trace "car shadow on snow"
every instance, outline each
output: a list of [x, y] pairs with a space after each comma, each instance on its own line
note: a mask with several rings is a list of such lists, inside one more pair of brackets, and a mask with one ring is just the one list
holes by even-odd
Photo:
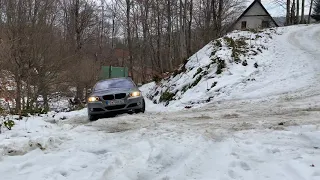
[[137, 114], [119, 113], [115, 113], [117, 114], [110, 114], [103, 116], [101, 116], [98, 120], [94, 121], [89, 121], [90, 123], [86, 124], [95, 128], [99, 131], [103, 131], [107, 133], [119, 133], [127, 131], [136, 129], [141, 128], [141, 123], [139, 123], [142, 117]]

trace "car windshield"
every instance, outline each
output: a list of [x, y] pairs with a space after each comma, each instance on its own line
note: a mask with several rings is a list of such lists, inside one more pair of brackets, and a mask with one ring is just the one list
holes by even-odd
[[124, 88], [128, 89], [130, 88], [134, 88], [135, 86], [132, 81], [131, 81], [127, 79], [111, 79], [109, 80], [108, 80], [100, 82], [97, 83], [94, 89], [94, 91], [99, 91], [108, 89], [119, 88]]

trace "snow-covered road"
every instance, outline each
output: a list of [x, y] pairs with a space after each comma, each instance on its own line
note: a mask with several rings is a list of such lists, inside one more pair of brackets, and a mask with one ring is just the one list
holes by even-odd
[[[271, 89], [270, 83], [288, 85], [293, 87], [291, 83], [297, 83], [299, 88], [270, 97], [268, 93], [258, 99], [254, 98], [243, 100], [216, 101], [198, 109], [194, 108], [178, 111], [168, 111], [160, 105], [155, 105], [148, 101], [147, 113], [135, 115], [122, 115], [118, 117], [102, 119], [94, 122], [88, 122], [85, 111], [58, 114], [53, 117], [37, 117], [26, 119], [17, 124], [12, 131], [7, 131], [0, 135], [0, 179], [7, 180], [141, 180], [184, 180], [193, 179], [210, 180], [214, 179], [221, 180], [237, 179], [250, 180], [320, 180], [320, 174], [320, 67], [320, 56], [316, 48], [320, 49], [320, 26], [300, 26], [295, 30], [291, 30], [273, 43], [286, 47], [276, 52], [279, 61], [261, 74], [261, 82], [257, 81], [256, 89], [262, 89], [263, 85]], [[283, 57], [293, 61], [279, 62]], [[65, 120], [58, 120], [63, 116], [69, 117]]]

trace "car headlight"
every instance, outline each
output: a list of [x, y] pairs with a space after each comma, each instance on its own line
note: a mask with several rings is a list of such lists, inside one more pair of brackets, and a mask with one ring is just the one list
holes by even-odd
[[100, 98], [98, 97], [89, 97], [88, 100], [88, 102], [95, 102], [100, 101]]
[[141, 96], [141, 93], [139, 91], [135, 91], [130, 93], [130, 97], [137, 97]]

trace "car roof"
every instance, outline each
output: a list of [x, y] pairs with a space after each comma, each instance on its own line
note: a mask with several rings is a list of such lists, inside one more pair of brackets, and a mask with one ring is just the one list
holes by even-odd
[[96, 83], [98, 83], [112, 80], [119, 80], [126, 79], [133, 82], [133, 80], [129, 77], [118, 77], [116, 78], [110, 78], [101, 80]]

